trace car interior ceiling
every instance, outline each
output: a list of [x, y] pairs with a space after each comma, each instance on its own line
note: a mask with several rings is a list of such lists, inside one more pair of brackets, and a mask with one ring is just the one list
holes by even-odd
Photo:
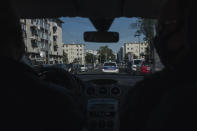
[[[66, 17], [77, 17], [94, 18], [98, 19], [105, 18], [132, 17], [153, 18], [157, 18], [159, 11], [166, 0], [58, 0], [54, 1], [42, 0], [43, 1], [37, 0], [22, 0], [14, 1], [16, 0], [11, 0], [11, 2], [16, 8], [17, 12], [21, 18], [26, 18], [30, 19], [37, 18], [43, 18]], [[110, 112], [116, 112], [117, 108], [119, 102], [123, 100], [123, 97], [120, 96], [120, 93], [125, 93], [130, 88], [126, 86], [124, 92], [121, 91], [117, 84], [117, 81], [109, 78], [107, 79], [102, 79], [101, 80], [102, 76], [98, 76], [93, 82], [91, 81], [85, 86], [87, 98], [89, 103], [93, 104], [100, 105], [103, 109], [103, 103], [98, 103], [101, 101], [91, 99], [96, 97], [96, 93], [100, 92], [100, 98], [109, 98], [107, 99], [103, 99], [104, 104], [106, 104], [108, 104], [104, 110]], [[90, 105], [88, 109], [91, 113], [89, 117], [89, 121], [91, 121], [92, 117], [98, 117], [99, 115], [103, 117], [102, 111], [97, 113], [93, 113]], [[107, 114], [112, 116], [110, 117], [109, 122], [115, 120], [113, 114]], [[94, 122], [93, 124], [90, 128], [94, 128]], [[98, 92], [94, 91], [99, 87]], [[114, 105], [114, 109], [111, 108], [111, 105]], [[106, 92], [110, 92], [110, 94], [106, 94]], [[117, 99], [111, 99], [115, 97]], [[104, 84], [108, 83], [108, 85]], [[95, 108], [101, 108], [97, 107]]]
[[43, 1], [37, 0], [23, 0], [17, 1], [11, 0], [11, 1], [16, 7], [18, 12], [22, 18], [40, 18], [47, 17], [45, 18], [58, 17], [74, 17], [78, 16], [85, 17], [106, 17], [110, 18], [117, 17], [139, 17], [152, 18], [156, 18], [158, 15], [159, 11], [166, 0], [148, 0], [150, 1], [144, 0], [93, 0], [95, 1], [89, 0], [58, 0], [54, 1], [42, 0]]

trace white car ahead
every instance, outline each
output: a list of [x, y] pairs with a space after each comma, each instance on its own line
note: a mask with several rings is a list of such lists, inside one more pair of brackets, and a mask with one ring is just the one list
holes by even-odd
[[102, 70], [102, 71], [106, 73], [119, 73], [119, 70], [117, 65], [116, 62], [107, 62], [103, 64], [105, 65], [104, 66]]

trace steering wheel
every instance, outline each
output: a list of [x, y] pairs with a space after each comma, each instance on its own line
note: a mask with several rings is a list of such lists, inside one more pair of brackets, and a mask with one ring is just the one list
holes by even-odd
[[85, 91], [84, 88], [85, 88], [83, 83], [79, 78], [72, 74], [64, 70], [65, 69], [50, 67], [51, 68], [47, 67], [49, 68], [42, 68], [41, 70], [42, 74], [41, 76], [44, 81], [51, 82], [58, 85], [65, 87], [67, 89], [72, 92], [74, 100], [79, 103], [81, 109], [82, 108], [85, 112], [86, 108], [86, 104], [87, 102], [84, 91]]

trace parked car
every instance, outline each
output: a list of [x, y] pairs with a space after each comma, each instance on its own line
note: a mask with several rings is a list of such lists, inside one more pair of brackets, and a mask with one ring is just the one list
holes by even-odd
[[93, 70], [94, 66], [93, 68], [93, 64], [88, 64], [87, 66], [88, 70]]
[[134, 75], [139, 75], [141, 72], [141, 67], [144, 60], [142, 59], [134, 59], [131, 61], [127, 62], [126, 69], [126, 71]]
[[87, 66], [83, 65], [80, 65], [80, 71], [82, 72], [86, 72], [88, 70]]

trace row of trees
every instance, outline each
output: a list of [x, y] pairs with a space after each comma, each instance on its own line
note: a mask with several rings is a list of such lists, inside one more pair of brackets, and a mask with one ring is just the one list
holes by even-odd
[[147, 41], [149, 43], [149, 47], [146, 49], [145, 58], [146, 60], [150, 62], [150, 61], [153, 62], [154, 60], [154, 50], [153, 41], [156, 33], [155, 30], [157, 22], [157, 21], [153, 19], [139, 18], [136, 23], [137, 24], [132, 24], [131, 26], [135, 28], [137, 28], [137, 30], [135, 34], [135, 37], [143, 35], [144, 37], [144, 41]]
[[98, 52], [98, 56], [94, 55], [90, 53], [87, 53], [85, 57], [86, 63], [95, 63], [97, 59], [99, 62], [100, 63], [104, 63], [106, 61], [110, 61], [108, 60], [115, 61], [116, 59], [116, 58], [114, 54], [113, 53], [112, 49], [111, 49], [107, 46], [102, 46], [97, 50]]
[[[112, 49], [111, 49], [107, 46], [102, 46], [97, 50], [99, 55], [97, 56], [93, 54], [89, 53], [86, 54], [85, 59], [86, 63], [96, 63], [97, 59], [100, 63], [104, 63], [106, 61], [110, 61], [108, 60], [115, 61], [116, 59], [116, 58], [114, 54], [113, 53]], [[63, 61], [64, 63], [68, 63], [68, 54], [64, 52], [63, 53]], [[76, 59], [72, 62], [77, 62], [77, 59]]]

